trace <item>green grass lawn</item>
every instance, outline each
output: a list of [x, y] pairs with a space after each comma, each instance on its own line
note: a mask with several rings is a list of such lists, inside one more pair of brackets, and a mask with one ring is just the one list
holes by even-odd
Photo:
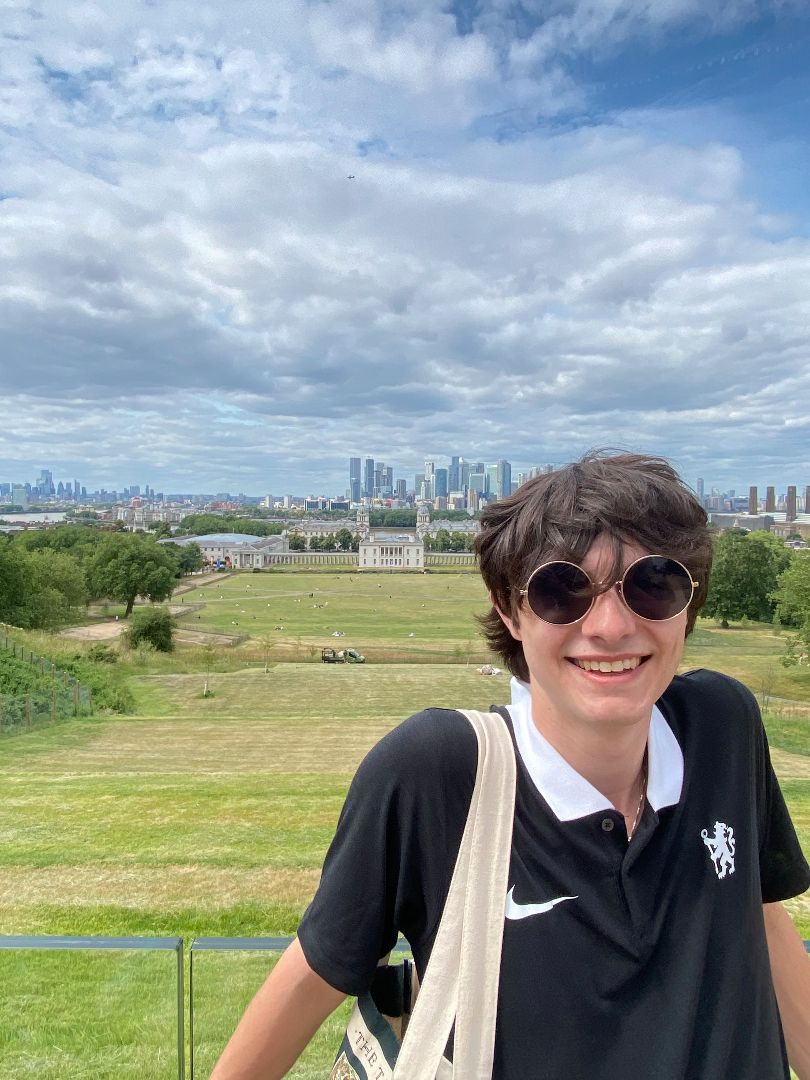
[[333, 633], [340, 630], [346, 635], [341, 644], [356, 647], [372, 661], [390, 660], [396, 657], [462, 659], [469, 653], [486, 658], [473, 615], [487, 611], [487, 594], [477, 574], [397, 575], [328, 574], [314, 572], [294, 574], [239, 574], [188, 593], [184, 602], [205, 605], [203, 609], [180, 619], [183, 629], [199, 629], [227, 633], [249, 633], [254, 640], [266, 637], [273, 642], [277, 658], [286, 658], [288, 651], [313, 648], [318, 654], [322, 645], [334, 644]]
[[[201, 675], [138, 676], [133, 683], [142, 709], [153, 708], [152, 715], [71, 722], [4, 740], [0, 772], [0, 922], [5, 932], [71, 934], [222, 936], [291, 935], [316, 885], [320, 865], [353, 771], [368, 748], [407, 713], [426, 704], [465, 702], [482, 708], [507, 696], [507, 677], [484, 678], [465, 665], [395, 665], [384, 673], [369, 667], [286, 664], [263, 671], [215, 674], [210, 680], [215, 697], [200, 699]], [[125, 954], [115, 958], [56, 955], [48, 962], [31, 954], [0, 953], [0, 979], [10, 992], [0, 1011], [0, 1075], [5, 1077], [111, 1076], [129, 1078], [172, 1076], [171, 973], [165, 962], [138, 969]], [[200, 972], [218, 965], [210, 993], [198, 982], [200, 1076], [213, 1064], [245, 1004], [270, 968], [269, 955], [202, 956]], [[325, 1064], [339, 1042], [337, 1020], [318, 1039], [292, 1075], [302, 1078], [325, 1075]], [[128, 1017], [115, 1039], [109, 1072], [103, 1070], [103, 1048], [111, 1027], [110, 1007]], [[35, 1005], [21, 1015], [14, 987]], [[57, 1000], [42, 1001], [48, 984]]]
[[[484, 707], [508, 699], [508, 676], [481, 677], [474, 668], [484, 650], [476, 643], [473, 616], [487, 605], [476, 577], [456, 574], [379, 578], [322, 574], [234, 575], [188, 595], [186, 603], [205, 602], [200, 619], [184, 619], [219, 631], [248, 616], [254, 641], [216, 651], [209, 676], [210, 698], [202, 698], [205, 653], [200, 648], [182, 648], [169, 657], [130, 654], [120, 663], [137, 704], [137, 715], [71, 721], [0, 740], [0, 927], [4, 933], [150, 935], [217, 936], [291, 935], [311, 894], [352, 773], [367, 749], [404, 716], [428, 705]], [[0, 1078], [98, 1077], [137, 1080], [175, 1076], [172, 969], [169, 955], [0, 953]], [[720, 629], [702, 622], [690, 642], [683, 667], [710, 666], [736, 675], [768, 700], [766, 720], [775, 763], [805, 850], [810, 849], [810, 676], [778, 664], [783, 640], [765, 627]], [[274, 962], [272, 954], [202, 954], [195, 963], [197, 1076], [206, 1076], [247, 1001]], [[371, 658], [365, 666], [280, 661], [332, 642], [332, 627]], [[292, 1075], [300, 1080], [321, 1077], [340, 1040], [338, 1016], [312, 1046]], [[810, 938], [810, 897], [788, 905], [805, 937]], [[266, 674], [257, 640], [268, 633], [275, 642]]]

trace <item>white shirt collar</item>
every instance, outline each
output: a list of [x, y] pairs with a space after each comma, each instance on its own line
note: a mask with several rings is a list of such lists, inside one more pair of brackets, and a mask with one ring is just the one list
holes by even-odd
[[[532, 720], [530, 686], [513, 677], [510, 685], [512, 700], [509, 708], [519, 752], [533, 782], [559, 820], [567, 821], [614, 808], [611, 803], [567, 762], [539, 731]], [[684, 762], [680, 745], [660, 710], [653, 705], [648, 738], [648, 770], [647, 799], [656, 812], [679, 801], [683, 783]]]

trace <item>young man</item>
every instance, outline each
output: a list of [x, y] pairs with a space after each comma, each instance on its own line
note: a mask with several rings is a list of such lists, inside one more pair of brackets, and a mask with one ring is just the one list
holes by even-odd
[[[789, 1077], [785, 1046], [800, 1080], [810, 1080], [810, 959], [780, 902], [810, 887], [810, 875], [773, 772], [756, 702], [740, 683], [706, 670], [675, 676], [685, 642], [707, 593], [711, 548], [704, 510], [666, 462], [645, 456], [592, 454], [561, 470], [537, 478], [484, 512], [476, 549], [493, 607], [484, 621], [485, 635], [513, 672], [513, 702], [501, 710], [515, 737], [518, 774], [493, 1076], [497, 1080], [778, 1080]], [[431, 709], [407, 720], [369, 753], [352, 784], [318, 890], [293, 943], [243, 1018], [211, 1080], [271, 1080], [284, 1075], [319, 1024], [345, 995], [363, 992], [400, 931], [408, 938], [420, 973], [429, 959], [465, 821], [475, 774], [476, 740], [466, 720], [455, 711]]]

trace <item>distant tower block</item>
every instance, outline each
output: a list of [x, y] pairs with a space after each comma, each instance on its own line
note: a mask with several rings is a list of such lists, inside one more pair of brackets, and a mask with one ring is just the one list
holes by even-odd
[[810, 486], [806, 486], [804, 494], [804, 514], [810, 514]]
[[749, 488], [749, 498], [748, 513], [751, 515], [756, 515], [759, 513], [758, 492], [756, 485]]
[[422, 537], [429, 531], [430, 519], [430, 513], [426, 506], [420, 506], [417, 512], [417, 518], [416, 523], [418, 536]]
[[765, 513], [774, 513], [776, 510], [776, 504], [775, 487], [769, 485], [766, 489]]
[[787, 491], [786, 516], [786, 521], [795, 521], [797, 514], [796, 505], [797, 507], [797, 491], [796, 486], [788, 486]]

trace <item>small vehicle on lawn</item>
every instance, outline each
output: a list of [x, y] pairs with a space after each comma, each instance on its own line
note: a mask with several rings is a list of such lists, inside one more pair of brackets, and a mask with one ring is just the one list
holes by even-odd
[[337, 650], [330, 647], [322, 648], [322, 663], [348, 663], [352, 664], [365, 663], [365, 656], [353, 648], [341, 649]]

